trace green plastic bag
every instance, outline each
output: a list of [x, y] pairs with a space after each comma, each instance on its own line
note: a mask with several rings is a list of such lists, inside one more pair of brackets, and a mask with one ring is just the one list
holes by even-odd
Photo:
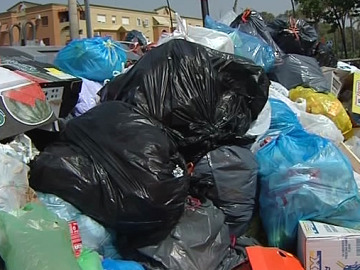
[[83, 249], [79, 258], [78, 259], [78, 263], [81, 269], [84, 270], [103, 270], [103, 269], [100, 257], [98, 253], [94, 251], [92, 251], [88, 249]]
[[5, 261], [7, 270], [81, 270], [77, 262], [72, 249], [69, 227], [67, 222], [58, 218], [58, 217], [43, 206], [35, 203], [31, 203], [26, 205], [23, 209], [8, 213], [0, 211], [0, 254]]

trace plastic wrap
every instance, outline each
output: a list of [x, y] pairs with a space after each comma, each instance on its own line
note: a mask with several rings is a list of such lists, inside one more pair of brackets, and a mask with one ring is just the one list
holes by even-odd
[[192, 186], [196, 193], [205, 196], [213, 202], [215, 206], [219, 207], [227, 217], [225, 223], [229, 225], [230, 233], [238, 237], [246, 233], [256, 208], [257, 200], [257, 181], [258, 165], [254, 155], [248, 149], [235, 146], [223, 146], [210, 152], [199, 161], [195, 167], [192, 179]]
[[57, 216], [46, 209], [45, 207], [38, 204], [28, 204], [23, 209], [12, 212], [13, 213], [0, 212], [0, 253], [6, 264], [6, 270], [32, 270], [36, 269], [47, 270], [81, 270], [76, 260], [72, 250], [69, 226], [67, 222], [58, 218]]
[[77, 77], [85, 78], [90, 80], [102, 82], [107, 79], [112, 79], [115, 71], [117, 72], [122, 71], [124, 67], [124, 63], [126, 63], [127, 57], [126, 53], [120, 43], [112, 40], [108, 37], [93, 37], [95, 38], [88, 39], [74, 40], [61, 50], [58, 53], [54, 61], [55, 65], [67, 73], [68, 73]]
[[352, 124], [350, 119], [345, 109], [339, 100], [332, 94], [316, 93], [313, 89], [298, 87], [292, 90], [291, 89], [289, 96], [291, 100], [295, 101], [301, 98], [306, 100], [307, 112], [314, 114], [321, 114], [331, 119], [342, 132], [344, 134], [350, 132], [352, 128]]
[[76, 221], [78, 224], [83, 244], [83, 246], [90, 250], [96, 251], [101, 255], [107, 258], [117, 259], [121, 258], [117, 252], [116, 247], [112, 244], [116, 241], [114, 233], [107, 230], [101, 225], [97, 222], [89, 217], [84, 215], [77, 209], [69, 203], [54, 195], [37, 192], [39, 200], [47, 207], [47, 209], [56, 214], [58, 217], [67, 221]]
[[20, 161], [3, 153], [1, 150], [0, 155], [0, 169], [1, 173], [0, 182], [0, 210], [8, 212], [20, 209], [27, 203], [27, 194], [29, 187], [28, 181], [28, 177], [29, 167]]
[[[294, 113], [281, 101], [271, 100], [272, 110], [272, 124], [269, 130], [276, 130], [281, 122], [290, 126], [286, 129], [282, 128], [277, 136], [271, 137], [256, 154], [260, 169], [259, 174], [261, 182], [260, 201], [260, 212], [264, 228], [268, 236], [269, 245], [279, 247], [292, 252], [296, 246], [296, 233], [299, 220], [313, 220], [356, 229], [360, 229], [360, 200], [351, 165], [348, 160], [336, 146], [329, 141], [318, 136], [309, 134], [303, 130]], [[282, 119], [293, 119], [284, 123]]]
[[315, 59], [311, 57], [300, 55], [293, 54], [289, 54], [282, 57], [283, 62], [280, 64], [275, 66], [269, 75], [270, 79], [274, 81], [278, 82], [288, 89], [294, 88], [298, 86], [309, 87], [314, 89], [319, 92], [330, 92], [330, 83], [326, 79], [323, 74], [320, 67]]
[[252, 61], [258, 65], [264, 68], [266, 72], [270, 71], [273, 67], [275, 62], [275, 55], [273, 49], [267, 44], [260, 39], [251, 35], [245, 33], [231, 27], [215, 21], [211, 17], [207, 16], [205, 22], [206, 27], [212, 29], [229, 34], [234, 44], [235, 48], [234, 53], [239, 56], [246, 58]]
[[201, 27], [196, 27], [189, 25], [187, 25], [185, 21], [176, 13], [177, 25], [177, 29], [170, 35], [165, 36], [160, 39], [158, 43], [160, 45], [165, 43], [173, 39], [184, 39], [190, 42], [197, 43], [210, 48], [216, 50], [227, 53], [234, 54], [234, 44], [232, 40], [229, 35], [214, 30]]
[[30, 184], [38, 191], [54, 194], [72, 204], [84, 214], [93, 218], [105, 227], [115, 229], [119, 237], [123, 238], [123, 243], [118, 245], [125, 247], [148, 245], [163, 239], [178, 221], [184, 211], [184, 203], [188, 188], [187, 170], [185, 162], [177, 150], [176, 146], [169, 138], [160, 124], [129, 105], [118, 101], [101, 104], [82, 115], [69, 121], [64, 131], [61, 135], [61, 142], [45, 149], [32, 165]]
[[248, 131], [252, 122], [256, 120], [266, 103], [269, 84], [268, 79], [262, 68], [251, 63], [247, 60], [206, 48], [200, 45], [181, 40], [172, 40], [150, 51], [130, 70], [125, 74], [114, 79], [102, 89], [102, 100], [121, 100], [134, 105], [163, 124], [179, 147], [180, 153], [184, 155], [186, 161], [195, 162], [208, 152], [224, 144], [241, 144], [243, 135]]
[[262, 17], [257, 11], [253, 10], [246, 9], [243, 13], [238, 16], [230, 25], [233, 28], [237, 28], [241, 31], [260, 38], [265, 42], [272, 47], [276, 57], [280, 56], [283, 52], [281, 50], [273, 39]]
[[168, 237], [157, 245], [146, 247], [138, 251], [149, 258], [149, 262], [154, 261], [153, 264], [146, 265], [148, 269], [163, 269], [180, 270], [184, 269], [191, 270], [216, 270], [229, 253], [230, 239], [228, 227], [224, 223], [225, 217], [221, 210], [214, 207], [210, 201], [206, 201], [200, 205], [186, 204], [185, 212], [177, 225]]
[[314, 27], [302, 19], [297, 19], [291, 18], [287, 21], [286, 21], [279, 18], [272, 22], [267, 25], [270, 30], [271, 35], [274, 40], [281, 49], [284, 52], [288, 54], [298, 54], [310, 56], [314, 55], [315, 46], [318, 39], [318, 35]]

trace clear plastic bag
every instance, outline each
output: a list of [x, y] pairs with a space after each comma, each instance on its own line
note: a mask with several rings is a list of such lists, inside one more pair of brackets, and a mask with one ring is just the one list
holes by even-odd
[[197, 43], [210, 48], [216, 50], [227, 53], [234, 54], [234, 44], [232, 40], [228, 34], [213, 30], [201, 27], [196, 27], [186, 24], [186, 21], [181, 18], [178, 14], [176, 14], [177, 28], [172, 35], [163, 36], [158, 43], [160, 45], [169, 41], [173, 39], [184, 39], [191, 42]]
[[345, 142], [345, 143], [356, 156], [360, 159], [360, 138], [356, 136], [354, 136]]
[[0, 210], [8, 212], [20, 209], [27, 203], [27, 193], [29, 189], [28, 178], [29, 167], [20, 161], [3, 153], [3, 151], [0, 151], [0, 172], [1, 170], [0, 179]]
[[337, 225], [356, 229], [360, 229], [360, 199], [350, 162], [338, 148], [331, 142], [318, 136], [307, 133], [301, 126], [293, 112], [281, 101], [271, 100], [272, 110], [272, 121], [270, 131], [278, 130], [277, 136], [271, 136], [256, 154], [260, 167], [259, 174], [261, 183], [260, 200], [260, 211], [263, 224], [268, 236], [269, 244], [288, 250], [295, 248], [298, 220], [315, 220]]
[[101, 255], [108, 258], [117, 259], [121, 258], [119, 254], [117, 253], [116, 248], [113, 244], [115, 240], [113, 233], [107, 230], [100, 224], [94, 220], [87, 216], [82, 214], [81, 212], [69, 203], [54, 195], [50, 194], [46, 194], [38, 192], [38, 197], [41, 202], [47, 207], [47, 209], [56, 214], [58, 217], [67, 221], [75, 221], [78, 223], [82, 240], [84, 246], [89, 249], [97, 252]]
[[127, 56], [125, 51], [120, 43], [112, 40], [108, 37], [93, 37], [95, 38], [88, 39], [74, 40], [60, 51], [57, 55], [54, 62], [56, 66], [57, 66], [65, 72], [77, 77], [85, 78], [90, 80], [102, 82], [113, 77], [114, 72], [122, 71], [127, 60]]
[[221, 23], [215, 21], [211, 17], [207, 16], [205, 22], [206, 27], [221, 32], [229, 34], [234, 43], [235, 49], [234, 54], [246, 58], [253, 61], [253, 62], [262, 67], [267, 71], [271, 70], [274, 65], [275, 61], [275, 57], [273, 49], [267, 44], [258, 38]]

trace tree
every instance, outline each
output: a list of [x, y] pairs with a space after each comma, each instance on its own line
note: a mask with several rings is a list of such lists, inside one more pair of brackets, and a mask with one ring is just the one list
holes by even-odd
[[274, 14], [264, 11], [262, 12], [260, 12], [260, 14], [266, 23], [267, 23], [271, 22], [275, 20], [275, 18]]
[[332, 25], [340, 31], [344, 51], [346, 59], [348, 57], [346, 37], [346, 26], [347, 18], [352, 14], [358, 10], [359, 6], [359, 0], [296, 0], [296, 2], [300, 4], [300, 9], [304, 15], [313, 20], [317, 23], [321, 21], [326, 22]]

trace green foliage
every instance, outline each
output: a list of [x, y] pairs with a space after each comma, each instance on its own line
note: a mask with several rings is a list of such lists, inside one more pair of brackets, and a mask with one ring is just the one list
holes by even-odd
[[271, 13], [264, 11], [260, 13], [260, 14], [266, 23], [273, 22], [275, 19], [275, 15]]

